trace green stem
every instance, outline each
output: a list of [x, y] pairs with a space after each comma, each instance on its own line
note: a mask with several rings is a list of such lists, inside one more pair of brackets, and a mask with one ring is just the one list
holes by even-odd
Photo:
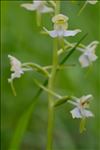
[[[54, 98], [52, 94], [48, 93], [48, 98], [49, 102], [48, 107], [48, 133], [47, 146], [47, 150], [51, 150], [52, 148], [52, 142], [53, 138], [52, 140], [53, 134], [53, 130], [54, 116]], [[54, 44], [53, 59], [53, 66], [52, 64], [53, 67], [52, 68], [51, 75], [48, 82], [48, 89], [52, 91], [53, 91], [54, 87], [54, 82], [56, 74], [56, 73], [58, 62], [57, 47], [57, 39], [54, 40]]]
[[13, 81], [10, 81], [12, 91], [15, 97], [17, 95], [16, 92], [15, 87], [14, 89]]
[[60, 0], [56, 0], [56, 4], [55, 15], [59, 14], [60, 12]]
[[63, 97], [61, 96], [47, 88], [40, 83], [36, 80], [35, 79], [33, 80], [36, 84], [37, 85], [45, 91], [60, 99]]
[[87, 2], [85, 2], [83, 6], [80, 10], [78, 14], [79, 15], [80, 15], [82, 11], [83, 11], [87, 4]]
[[[52, 94], [48, 93], [48, 123], [47, 138], [47, 150], [52, 150], [53, 135], [53, 131], [54, 117], [54, 96]], [[58, 51], [57, 45], [58, 39], [56, 38], [54, 39], [54, 43], [53, 58], [53, 62], [52, 66], [53, 66], [51, 71], [51, 75], [48, 82], [48, 89], [52, 91], [53, 91], [54, 87], [54, 83], [56, 74], [57, 72], [58, 58], [57, 49]], [[57, 3], [56, 4], [55, 15], [59, 14], [60, 10], [60, 0], [59, 0], [55, 2]]]
[[37, 11], [36, 14], [37, 26], [40, 27], [41, 25], [41, 16], [40, 12]]
[[23, 63], [22, 65], [23, 67], [27, 67], [32, 68], [32, 69], [37, 71], [40, 72], [48, 77], [49, 77], [49, 74], [47, 70], [43, 69], [43, 67], [37, 64], [29, 62], [30, 63]]

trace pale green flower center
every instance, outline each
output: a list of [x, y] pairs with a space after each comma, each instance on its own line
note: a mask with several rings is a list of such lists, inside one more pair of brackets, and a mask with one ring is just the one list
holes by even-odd
[[69, 18], [64, 15], [60, 14], [57, 15], [52, 18], [52, 22], [54, 23], [54, 29], [57, 30], [66, 30], [68, 27], [68, 22], [67, 24], [68, 19]]
[[57, 30], [66, 30], [68, 28], [68, 24], [66, 23], [62, 23], [64, 24], [54, 24], [54, 29]]

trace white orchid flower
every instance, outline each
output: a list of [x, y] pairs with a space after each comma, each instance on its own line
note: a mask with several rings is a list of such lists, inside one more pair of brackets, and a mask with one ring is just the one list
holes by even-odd
[[87, 46], [85, 48], [81, 48], [79, 49], [83, 54], [79, 57], [79, 61], [82, 67], [88, 67], [92, 62], [96, 61], [97, 57], [98, 58], [95, 53], [95, 50], [97, 46], [99, 43], [98, 41], [94, 41], [92, 42]]
[[11, 72], [12, 70], [11, 76], [8, 80], [8, 81], [11, 85], [12, 93], [13, 91], [14, 96], [16, 96], [16, 91], [13, 84], [13, 80], [16, 78], [20, 78], [21, 76], [24, 72], [23, 67], [22, 69], [22, 65], [20, 61], [14, 57], [10, 55], [8, 55], [8, 57], [10, 60], [11, 68]]
[[93, 5], [97, 3], [99, 1], [95, 0], [87, 0], [86, 3], [93, 4]]
[[74, 97], [74, 101], [69, 100], [68, 102], [75, 106], [75, 108], [69, 112], [71, 113], [73, 118], [82, 118], [93, 117], [94, 116], [92, 112], [86, 109], [86, 107], [87, 109], [89, 105], [88, 105], [90, 100], [92, 97], [92, 95], [86, 95], [88, 96], [83, 96], [80, 98], [78, 98]]
[[23, 73], [24, 75], [24, 71], [26, 71], [23, 67], [22, 69], [22, 64], [19, 60], [14, 57], [10, 55], [8, 55], [8, 57], [10, 60], [11, 67], [12, 75], [11, 73], [11, 78], [8, 79], [8, 82], [12, 82], [15, 78], [20, 78]]
[[53, 9], [47, 6], [46, 5], [46, 1], [40, 0], [34, 0], [33, 3], [21, 4], [21, 7], [23, 7], [30, 11], [35, 11], [35, 10], [39, 12], [40, 13], [46, 13], [53, 12]]
[[74, 36], [82, 30], [77, 29], [75, 30], [67, 30], [68, 28], [68, 24], [67, 20], [68, 22], [68, 17], [62, 14], [59, 14], [57, 15], [52, 18], [52, 22], [54, 23], [54, 30], [50, 31], [47, 30], [48, 34], [53, 38], [58, 37], [62, 38], [63, 37]]

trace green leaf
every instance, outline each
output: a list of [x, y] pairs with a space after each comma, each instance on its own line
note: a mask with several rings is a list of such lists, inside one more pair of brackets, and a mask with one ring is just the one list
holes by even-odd
[[[38, 99], [37, 99], [40, 94], [41, 94], [42, 90], [43, 89], [39, 88], [35, 96], [34, 97], [32, 102], [27, 109], [21, 116], [19, 120], [13, 136], [10, 146], [9, 150], [19, 150], [19, 147], [22, 140], [27, 129], [28, 124], [31, 117], [32, 113], [33, 112], [38, 101]], [[45, 80], [44, 82], [44, 86], [47, 85], [48, 80]]]
[[18, 125], [16, 129], [12, 140], [11, 145], [9, 149], [10, 150], [19, 150], [19, 146], [22, 139], [27, 128], [31, 115], [33, 111], [34, 106], [35, 108], [35, 103], [33, 103], [28, 109], [27, 111], [23, 113], [23, 114], [19, 120]]
[[[24, 113], [23, 113], [18, 122], [18, 124], [15, 130], [11, 143], [9, 150], [19, 150], [19, 146], [21, 142], [21, 141], [23, 138], [25, 133], [30, 119], [33, 111], [34, 111], [35, 105], [36, 105], [38, 101], [37, 97], [38, 99], [38, 95], [40, 95], [42, 91], [41, 87], [37, 92], [35, 96], [34, 97], [33, 101], [32, 102]], [[44, 85], [47, 84], [47, 80], [48, 81], [47, 79], [44, 83]]]
[[54, 107], [57, 107], [67, 102], [68, 99], [69, 101], [70, 97], [69, 96], [65, 96], [55, 102], [54, 105]]

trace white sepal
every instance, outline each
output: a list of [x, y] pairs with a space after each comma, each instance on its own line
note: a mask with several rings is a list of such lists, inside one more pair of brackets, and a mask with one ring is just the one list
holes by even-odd
[[95, 0], [87, 0], [86, 2], [90, 4], [94, 4], [93, 5], [97, 3], [99, 1]]

